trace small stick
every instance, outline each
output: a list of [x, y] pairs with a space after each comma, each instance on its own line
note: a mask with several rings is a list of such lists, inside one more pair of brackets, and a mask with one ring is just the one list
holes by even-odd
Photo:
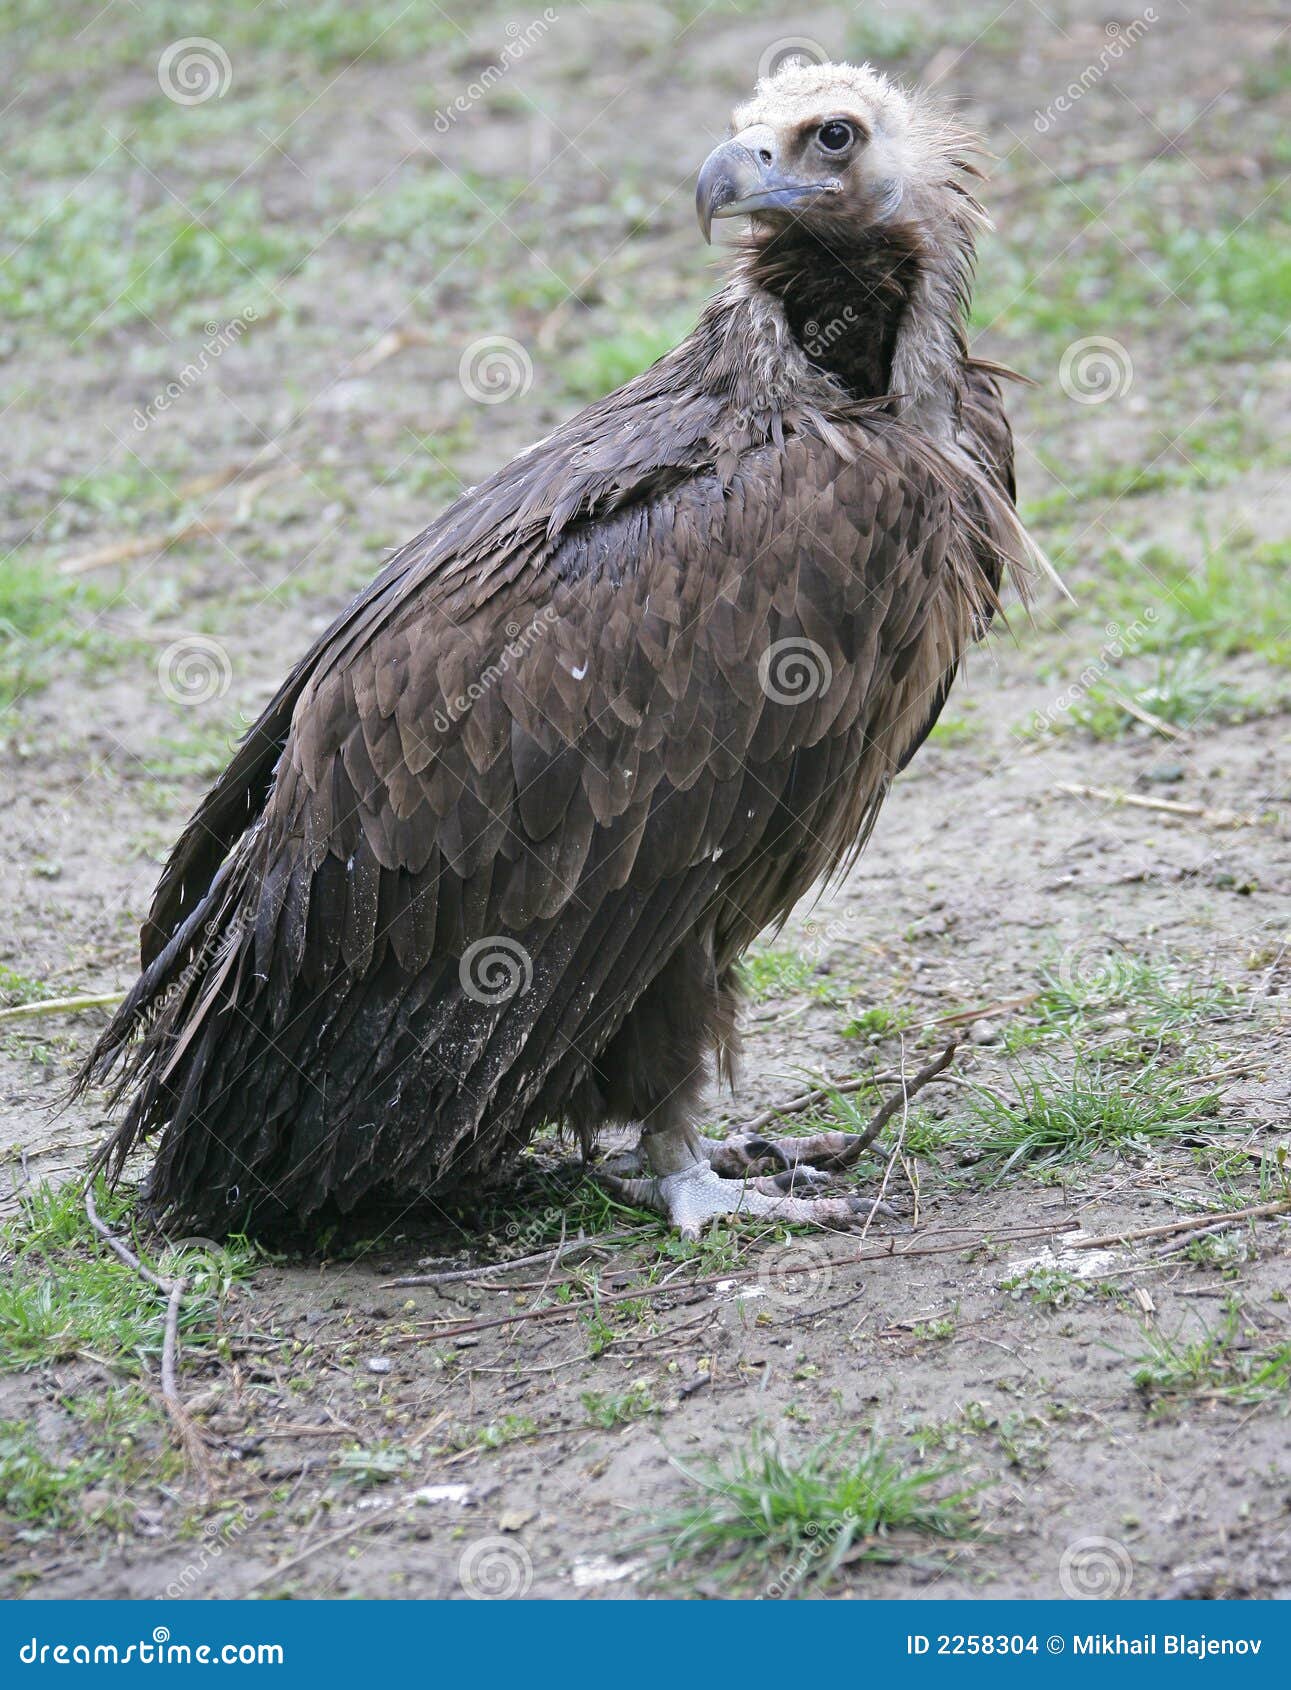
[[855, 1147], [858, 1152], [873, 1142], [892, 1115], [899, 1109], [906, 1110], [909, 1101], [920, 1089], [947, 1069], [953, 1062], [959, 1042], [953, 1037], [938, 1057], [917, 1072], [913, 1079], [892, 1094], [880, 1107], [859, 1137], [860, 1143]]
[[309, 1437], [354, 1436], [354, 1430], [348, 1426], [330, 1425], [287, 1424], [280, 1426], [254, 1430], [255, 1438], [284, 1438]]
[[1030, 992], [1014, 998], [996, 1001], [937, 1017], [926, 1026], [951, 1026], [966, 1022], [971, 1022], [1014, 1009], [1026, 1007], [1043, 995], [1039, 992]]
[[146, 1266], [98, 1216], [92, 1186], [88, 1186], [85, 1195], [85, 1211], [93, 1229], [109, 1246], [122, 1261], [151, 1285], [169, 1295], [172, 1289], [172, 1282], [162, 1278]]
[[547, 1262], [557, 1263], [566, 1256], [584, 1248], [600, 1247], [632, 1238], [634, 1233], [619, 1233], [588, 1238], [579, 1238], [543, 1251], [497, 1263], [430, 1274], [400, 1277], [380, 1284], [379, 1289], [423, 1286], [477, 1279]]
[[184, 1296], [189, 1288], [187, 1279], [166, 1280], [148, 1268], [100, 1218], [95, 1204], [92, 1186], [86, 1186], [84, 1210], [95, 1233], [106, 1242], [120, 1260], [146, 1282], [168, 1297], [161, 1363], [161, 1390], [164, 1403], [184, 1449], [199, 1476], [204, 1494], [209, 1495], [212, 1487], [209, 1465], [201, 1436], [184, 1406], [179, 1387], [179, 1321]]
[[1114, 689], [1111, 695], [1118, 705], [1131, 716], [1168, 739], [1176, 741], [1184, 740], [1188, 737], [1186, 733], [1167, 721], [1147, 710]]
[[791, 1099], [780, 1105], [773, 1106], [751, 1120], [731, 1129], [737, 1134], [756, 1134], [762, 1132], [782, 1118], [809, 1110], [828, 1100], [832, 1095], [849, 1095], [885, 1083], [895, 1083], [901, 1076], [886, 1072], [843, 1081], [832, 1082]]
[[[1074, 1219], [1015, 1230], [1004, 1237], [997, 1229], [985, 1229], [975, 1238], [961, 1238], [925, 1247], [897, 1247], [894, 1240], [883, 1247], [829, 1259], [823, 1264], [820, 1259], [785, 1266], [781, 1271], [784, 1276], [800, 1272], [819, 1272], [822, 1266], [842, 1268], [863, 1262], [911, 1256], [927, 1256], [968, 1250], [987, 1239], [1000, 1243], [1013, 1243], [1073, 1230], [1077, 1224]], [[586, 1304], [554, 1304], [460, 1324], [395, 1340], [396, 1347], [439, 1342], [449, 1338], [507, 1325], [566, 1317], [586, 1311]], [[685, 1286], [670, 1284], [637, 1287], [598, 1298], [598, 1308], [627, 1301], [645, 1300], [670, 1291], [691, 1290], [756, 1280], [761, 1267], [740, 1272], [715, 1274], [691, 1281]]]
[[59, 576], [75, 576], [109, 565], [131, 561], [140, 557], [158, 555], [183, 542], [201, 536], [215, 536], [229, 525], [225, 518], [213, 518], [208, 520], [198, 519], [164, 533], [138, 537], [108, 544], [89, 552], [66, 559], [57, 566]]
[[1232, 1230], [1234, 1223], [1227, 1220], [1196, 1229], [1187, 1236], [1180, 1238], [1154, 1253], [1152, 1259], [1156, 1261], [1166, 1260], [1183, 1252], [1196, 1240], [1221, 1234]]
[[1157, 1226], [1087, 1239], [1070, 1241], [1064, 1247], [1070, 1249], [1104, 1248], [1136, 1241], [1229, 1224], [1243, 1220], [1276, 1216], [1291, 1210], [1291, 1197], [1246, 1208], [1223, 1215], [1201, 1214]]
[[114, 1007], [124, 999], [126, 993], [119, 991], [101, 994], [88, 994], [58, 999], [42, 1000], [0, 1008], [0, 1022], [55, 1014], [76, 1013], [86, 1009], [101, 1007]]
[[1258, 825], [1259, 818], [1230, 811], [1216, 810], [1198, 805], [1111, 790], [1099, 787], [1064, 783], [1057, 783], [1053, 790], [1063, 795], [1140, 808], [1184, 818], [1198, 819], [1218, 827], [1237, 827]]
[[247, 1593], [290, 1570], [319, 1551], [347, 1539], [362, 1529], [387, 1523], [395, 1511], [395, 1505], [388, 1503], [385, 1507], [358, 1518], [339, 1530], [324, 1536], [286, 1560], [271, 1568], [246, 1587]]
[[[885, 1083], [903, 1083], [903, 1074], [884, 1072], [815, 1089], [771, 1108], [734, 1130], [742, 1134], [757, 1134], [789, 1115], [804, 1112], [829, 1100], [832, 1095], [847, 1095]], [[950, 1065], [957, 1048], [957, 1041], [953, 1039], [937, 1059], [918, 1072], [903, 1091], [897, 1093], [883, 1105], [861, 1136], [867, 1146], [902, 1102]]]
[[178, 1323], [184, 1294], [188, 1288], [187, 1281], [182, 1278], [172, 1283], [168, 1302], [161, 1365], [161, 1385], [163, 1396], [172, 1408], [180, 1403], [177, 1378], [178, 1338]]

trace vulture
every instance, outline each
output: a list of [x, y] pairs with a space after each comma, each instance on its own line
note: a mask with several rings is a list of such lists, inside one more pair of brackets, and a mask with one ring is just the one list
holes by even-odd
[[537, 1132], [555, 1126], [591, 1145], [602, 1128], [636, 1124], [640, 1142], [617, 1189], [657, 1209], [688, 1237], [717, 1215], [752, 1214], [835, 1226], [871, 1212], [862, 1197], [822, 1192], [810, 1141], [708, 1140], [698, 1131], [705, 1083], [733, 1073], [742, 953], [807, 892], [855, 859], [890, 785], [935, 724], [964, 653], [990, 623], [1007, 569], [1024, 585], [1037, 556], [1014, 511], [1012, 449], [997, 367], [969, 356], [965, 325], [981, 211], [970, 133], [868, 65], [790, 63], [759, 83], [697, 175], [698, 223], [745, 218], [726, 277], [681, 345], [463, 494], [393, 558], [298, 661], [193, 816], [169, 858], [141, 933], [142, 971], [77, 1080], [107, 1086], [126, 1112], [99, 1157], [114, 1178], [137, 1142], [157, 1141], [145, 1195], [154, 1214], [209, 1232], [280, 1230], [372, 1200], [456, 1199], [502, 1180]]

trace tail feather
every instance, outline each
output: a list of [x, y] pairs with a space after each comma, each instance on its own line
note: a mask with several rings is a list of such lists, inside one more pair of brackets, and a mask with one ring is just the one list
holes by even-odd
[[202, 1031], [218, 999], [220, 986], [236, 959], [240, 929], [238, 917], [247, 881], [247, 857], [239, 853], [222, 864], [206, 893], [151, 960], [96, 1043], [73, 1082], [70, 1094], [75, 1098], [92, 1085], [107, 1085], [113, 1106], [131, 1089], [135, 1093], [123, 1121], [93, 1159], [93, 1168], [108, 1167], [115, 1178], [133, 1145], [168, 1114], [173, 1098], [173, 1077], [193, 1039]]

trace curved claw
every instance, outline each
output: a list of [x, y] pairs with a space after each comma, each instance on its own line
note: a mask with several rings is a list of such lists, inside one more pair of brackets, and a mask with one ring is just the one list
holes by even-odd
[[777, 1141], [760, 1138], [751, 1138], [744, 1141], [741, 1147], [751, 1161], [770, 1159], [778, 1163], [782, 1170], [790, 1173], [797, 1165], [797, 1158], [791, 1158]]
[[754, 1188], [769, 1195], [780, 1194], [791, 1194], [802, 1191], [817, 1191], [832, 1183], [830, 1175], [822, 1170], [799, 1164], [787, 1167], [783, 1172], [771, 1176], [755, 1179], [752, 1183]]

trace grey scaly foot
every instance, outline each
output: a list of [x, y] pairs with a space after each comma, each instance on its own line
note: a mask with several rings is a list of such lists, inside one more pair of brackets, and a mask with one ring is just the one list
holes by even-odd
[[[686, 1238], [697, 1238], [705, 1225], [721, 1216], [742, 1214], [837, 1228], [854, 1226], [879, 1213], [895, 1217], [888, 1205], [854, 1196], [804, 1197], [795, 1194], [805, 1186], [811, 1190], [829, 1177], [796, 1164], [771, 1177], [722, 1178], [704, 1154], [710, 1143], [699, 1138], [687, 1122], [674, 1121], [665, 1127], [643, 1131], [639, 1148], [653, 1178], [626, 1177], [607, 1169], [598, 1176], [613, 1196], [663, 1213]], [[622, 1158], [615, 1163], [626, 1172]]]

